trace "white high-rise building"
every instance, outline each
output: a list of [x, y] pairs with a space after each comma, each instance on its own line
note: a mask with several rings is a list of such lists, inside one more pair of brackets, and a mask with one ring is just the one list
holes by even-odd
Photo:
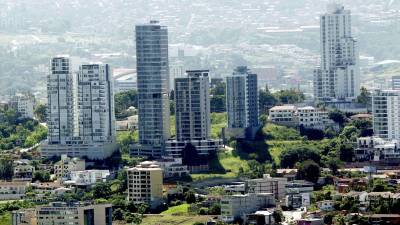
[[316, 100], [324, 101], [341, 100], [351, 100], [357, 97], [360, 91], [360, 80], [359, 55], [357, 49], [357, 41], [353, 38], [351, 30], [351, 14], [350, 10], [345, 10], [343, 6], [336, 4], [330, 4], [328, 7], [328, 12], [320, 16], [321, 54], [321, 64], [314, 72], [314, 96]]
[[48, 125], [49, 129], [47, 142], [41, 145], [41, 153], [43, 157], [48, 157], [66, 155], [73, 157], [87, 157], [90, 159], [103, 159], [109, 157], [117, 148], [115, 140], [115, 125], [114, 104], [113, 85], [111, 71], [108, 65], [98, 64], [82, 65], [78, 74], [72, 74], [70, 61], [68, 57], [57, 57], [52, 60], [51, 67], [51, 72], [48, 78]]
[[107, 142], [114, 141], [115, 137], [115, 114], [114, 109], [113, 78], [111, 70], [108, 64], [89, 64], [85, 65], [80, 65], [77, 81], [77, 106], [78, 128], [79, 136], [82, 140], [92, 142]]
[[376, 90], [372, 96], [372, 103], [373, 125], [374, 135], [384, 139], [389, 140], [395, 139], [400, 140], [400, 90]]
[[74, 135], [74, 125], [73, 82], [70, 60], [68, 56], [59, 56], [61, 57], [56, 57], [51, 60], [51, 64], [50, 73], [47, 78], [47, 92], [48, 106], [47, 110], [48, 116], [48, 120], [47, 124], [48, 128], [48, 144], [66, 144]]
[[210, 97], [209, 70], [197, 70], [195, 71], [187, 71], [187, 77], [183, 78], [175, 78], [175, 90], [176, 114], [175, 112], [176, 120], [176, 132], [177, 140], [181, 141], [194, 140], [207, 140], [210, 136], [211, 125], [210, 116]]
[[134, 147], [132, 154], [136, 155], [160, 157], [164, 151], [165, 143], [170, 137], [169, 84], [168, 38], [168, 32], [167, 27], [161, 25], [156, 21], [150, 21], [150, 24], [136, 25], [136, 48], [137, 70], [138, 105], [139, 127], [139, 145]]

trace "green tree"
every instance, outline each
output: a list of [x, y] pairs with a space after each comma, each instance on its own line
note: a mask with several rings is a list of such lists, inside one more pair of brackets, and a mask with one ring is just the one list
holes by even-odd
[[278, 99], [269, 91], [268, 86], [266, 86], [265, 90], [260, 90], [259, 93], [259, 105], [261, 112], [267, 113], [270, 108], [274, 106], [278, 103]]
[[281, 224], [283, 222], [284, 218], [282, 211], [278, 209], [276, 209], [273, 213], [273, 215], [272, 215], [276, 224]]
[[210, 111], [212, 112], [216, 112], [220, 113], [221, 112], [225, 112], [226, 110], [226, 98], [225, 96], [217, 95], [215, 96], [211, 96], [210, 103]]
[[190, 190], [186, 192], [185, 195], [185, 201], [189, 204], [195, 203], [196, 202], [196, 198], [195, 193], [193, 190]]
[[226, 83], [222, 82], [220, 83], [218, 83], [214, 89], [213, 87], [210, 91], [211, 98], [210, 99], [210, 111], [213, 112], [225, 112], [226, 110]]
[[363, 104], [367, 106], [371, 105], [371, 94], [365, 87], [361, 87], [360, 91], [360, 95], [357, 98], [357, 102]]
[[34, 114], [37, 119], [41, 122], [46, 122], [47, 116], [47, 107], [43, 104], [39, 104], [35, 107], [34, 112]]
[[112, 191], [109, 183], [98, 183], [96, 184], [95, 184], [92, 190], [94, 200], [95, 199], [102, 198], [106, 199], [110, 197], [112, 193]]
[[0, 159], [0, 180], [11, 180], [13, 176], [13, 161], [8, 159]]
[[297, 178], [300, 179], [304, 179], [311, 182], [316, 183], [318, 180], [320, 176], [320, 167], [318, 164], [311, 160], [304, 161], [306, 162], [301, 163], [298, 169]]
[[344, 113], [338, 110], [334, 110], [334, 111], [329, 112], [329, 118], [335, 122], [341, 125], [342, 127], [344, 124], [347, 120], [347, 119]]
[[289, 89], [291, 90], [281, 90], [278, 92], [274, 93], [275, 98], [279, 101], [280, 104], [291, 104], [300, 103], [304, 101], [305, 99], [305, 97], [303, 93], [298, 91], [294, 89]]
[[35, 182], [37, 181], [42, 182], [49, 182], [50, 180], [50, 176], [49, 172], [43, 171], [35, 171], [33, 175], [32, 181]]
[[341, 143], [339, 147], [339, 156], [340, 160], [344, 161], [345, 162], [352, 162], [355, 155], [353, 146], [351, 145], [353, 144], [349, 144]]
[[132, 106], [136, 108], [137, 108], [138, 103], [137, 98], [137, 91], [135, 90], [131, 90], [129, 91], [123, 92], [115, 94], [114, 98], [115, 100], [115, 110], [116, 118], [119, 119], [121, 119], [130, 116], [130, 114], [127, 114], [126, 110], [130, 107]]
[[331, 170], [333, 175], [337, 175], [338, 172], [338, 168], [339, 170], [343, 164], [343, 163], [339, 158], [335, 157], [329, 157], [327, 161], [327, 165], [330, 170]]
[[284, 168], [292, 168], [294, 167], [296, 163], [305, 161], [306, 160], [312, 160], [317, 163], [320, 163], [321, 156], [320, 155], [316, 150], [311, 148], [308, 146], [302, 146], [296, 147], [298, 146], [285, 150], [284, 150], [280, 156], [281, 163], [281, 167]]
[[217, 203], [216, 203], [212, 205], [208, 212], [208, 214], [213, 215], [220, 215], [221, 213], [221, 205]]

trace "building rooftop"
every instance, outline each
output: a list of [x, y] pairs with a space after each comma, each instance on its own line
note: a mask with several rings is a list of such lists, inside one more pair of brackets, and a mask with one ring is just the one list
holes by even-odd
[[280, 106], [275, 106], [270, 109], [271, 111], [276, 110], [296, 110], [296, 107], [293, 105], [284, 105]]

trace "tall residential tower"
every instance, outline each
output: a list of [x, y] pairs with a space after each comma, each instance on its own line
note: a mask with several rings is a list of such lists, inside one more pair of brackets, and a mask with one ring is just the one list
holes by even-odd
[[74, 113], [73, 90], [73, 76], [72, 74], [70, 60], [68, 56], [60, 56], [52, 59], [50, 65], [50, 73], [47, 78], [47, 92], [48, 106], [47, 110], [48, 114], [48, 144], [65, 144], [73, 138], [74, 134]]
[[[193, 146], [199, 155], [207, 156], [216, 152], [221, 145], [221, 140], [217, 139], [211, 139], [210, 97], [210, 72], [207, 70], [191, 70], [186, 72], [186, 77], [179, 78], [175, 78], [175, 104], [176, 132], [176, 140], [170, 140], [166, 142], [166, 154], [175, 158], [183, 157], [183, 149], [189, 144]], [[198, 163], [203, 164], [203, 162], [198, 161]]]
[[140, 25], [136, 25], [136, 45], [137, 73], [139, 125], [139, 145], [134, 147], [133, 152], [135, 155], [159, 157], [163, 154], [165, 141], [170, 138], [170, 129], [169, 118], [170, 114], [169, 103], [169, 75], [168, 52], [168, 32], [167, 27], [161, 25], [156, 21], [150, 21], [150, 24]]
[[228, 128], [238, 128], [242, 129], [253, 128], [259, 128], [259, 110], [257, 80], [257, 74], [252, 74], [248, 68], [244, 66], [240, 67], [236, 68], [232, 75], [226, 77], [226, 83], [227, 85], [226, 90], [228, 122]]
[[108, 64], [88, 64], [80, 66], [77, 81], [77, 104], [78, 132], [79, 137], [86, 141], [100, 143], [113, 141], [115, 138], [115, 120], [114, 103], [113, 84], [112, 86], [113, 79], [111, 70]]
[[328, 7], [328, 12], [320, 16], [320, 32], [321, 44], [320, 48], [321, 54], [321, 62], [319, 67], [314, 72], [314, 99], [321, 101], [344, 100], [351, 100], [357, 97], [360, 91], [360, 78], [359, 57], [357, 49], [357, 41], [353, 38], [351, 30], [351, 14], [350, 10], [345, 10], [343, 6], [336, 4], [330, 4]]
[[57, 57], [52, 59], [51, 64], [51, 70], [48, 79], [47, 89], [48, 95], [48, 138], [47, 142], [42, 144], [41, 149], [41, 153], [43, 157], [48, 157], [66, 155], [73, 157], [86, 157], [90, 159], [104, 159], [111, 156], [117, 148], [115, 137], [115, 126], [113, 84], [111, 70], [107, 64], [95, 64], [81, 65], [78, 73], [72, 74], [70, 59], [67, 57]]
[[175, 78], [175, 90], [176, 114], [175, 112], [176, 120], [176, 132], [177, 140], [181, 141], [190, 140], [205, 140], [209, 138], [211, 129], [210, 112], [209, 70], [197, 70], [195, 71], [187, 71], [187, 77], [183, 78]]

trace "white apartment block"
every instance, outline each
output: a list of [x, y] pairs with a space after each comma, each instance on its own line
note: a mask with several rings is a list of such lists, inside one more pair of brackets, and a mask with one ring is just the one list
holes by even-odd
[[285, 125], [292, 126], [302, 126], [306, 128], [311, 128], [323, 130], [328, 126], [336, 127], [334, 123], [329, 117], [329, 112], [325, 110], [318, 109], [310, 106], [300, 107], [299, 108], [293, 105], [284, 105], [282, 106], [278, 106], [272, 107], [269, 111], [269, 120], [272, 122]]
[[34, 108], [35, 100], [33, 96], [32, 95], [28, 95], [18, 94], [11, 98], [10, 103], [11, 108], [12, 108], [19, 113], [21, 118], [27, 118], [31, 119], [34, 118]]
[[13, 180], [20, 181], [28, 181], [32, 180], [33, 175], [35, 171], [35, 167], [31, 165], [29, 161], [21, 160], [17, 160], [19, 161], [14, 161], [14, 166], [13, 168], [14, 172], [13, 176]]
[[321, 126], [323, 130], [326, 124], [332, 124], [332, 120], [329, 119], [329, 112], [324, 110], [320, 110], [310, 106], [305, 106], [307, 107], [302, 107], [297, 109], [298, 121], [300, 126], [309, 127], [321, 128]]
[[293, 180], [295, 181], [287, 182], [285, 188], [286, 188], [285, 205], [288, 207], [298, 208], [303, 207], [307, 207], [311, 205], [311, 195], [314, 190], [314, 185], [313, 183], [301, 180]]
[[74, 113], [73, 90], [73, 78], [70, 60], [68, 56], [59, 56], [61, 57], [56, 57], [51, 60], [51, 64], [50, 73], [47, 78], [47, 89], [48, 109], [47, 107], [48, 120], [47, 124], [48, 128], [48, 144], [65, 144], [73, 138], [74, 134]]
[[361, 137], [357, 139], [357, 147], [355, 150], [355, 155], [357, 160], [364, 161], [382, 161], [390, 163], [396, 163], [400, 162], [400, 140], [392, 139], [394, 140], [387, 140], [379, 137], [373, 136], [375, 137]]
[[145, 203], [152, 207], [156, 207], [162, 203], [163, 197], [163, 172], [161, 168], [157, 165], [152, 162], [143, 162], [135, 167], [131, 168], [127, 170], [128, 182], [128, 195], [127, 200], [136, 203]]
[[295, 122], [295, 117], [297, 110], [297, 108], [293, 105], [283, 105], [281, 106], [276, 106], [272, 107], [269, 111], [269, 120], [273, 121], [274, 122], [293, 123]]
[[110, 175], [110, 171], [108, 170], [83, 170], [79, 171], [71, 171], [69, 180], [64, 182], [64, 184], [74, 185], [79, 186], [88, 186], [93, 185], [99, 182], [106, 182]]
[[88, 64], [86, 65], [81, 65], [79, 69], [77, 84], [77, 107], [78, 127], [79, 137], [86, 141], [98, 143], [107, 142], [113, 142], [115, 138], [115, 123], [114, 100], [112, 77], [111, 69], [108, 64]]
[[189, 174], [189, 171], [187, 166], [182, 164], [182, 158], [164, 157], [151, 162], [153, 164], [159, 165], [160, 167], [163, 171], [163, 177], [166, 178], [176, 178], [185, 176]]
[[80, 66], [78, 74], [72, 76], [70, 61], [68, 57], [57, 57], [52, 59], [51, 72], [48, 78], [48, 102], [49, 120], [48, 124], [49, 130], [47, 143], [43, 144], [41, 150], [42, 156], [46, 157], [59, 156], [65, 154], [74, 157], [87, 157], [91, 159], [103, 159], [109, 157], [117, 148], [115, 141], [115, 125], [113, 83], [111, 71], [108, 64], [89, 64]]
[[272, 193], [274, 197], [278, 200], [282, 200], [285, 196], [285, 190], [287, 182], [287, 178], [282, 178], [270, 177], [269, 174], [264, 174], [263, 178], [247, 180], [245, 183], [246, 189], [248, 193]]
[[393, 139], [400, 140], [400, 90], [376, 90], [372, 96], [372, 105], [373, 125], [374, 135], [380, 137], [384, 139], [389, 140]]
[[86, 225], [112, 225], [112, 204], [100, 204], [96, 205], [87, 203], [70, 203], [54, 202], [49, 205], [45, 206], [36, 206], [37, 225], [52, 225], [56, 224], [59, 225], [63, 224]]
[[63, 180], [67, 180], [70, 178], [71, 172], [76, 171], [80, 171], [85, 170], [85, 160], [83, 159], [75, 158], [71, 158], [66, 155], [61, 155], [61, 160], [55, 163], [54, 166], [54, 173], [56, 177], [57, 178]]
[[182, 157], [182, 151], [187, 144], [192, 144], [200, 155], [209, 155], [218, 150], [222, 144], [220, 140], [216, 140], [210, 139], [211, 128], [210, 109], [210, 93], [209, 70], [193, 70], [191, 71], [186, 71], [186, 77], [176, 78], [175, 80], [176, 124], [177, 136], [176, 140], [168, 140], [165, 144], [165, 151], [166, 155], [176, 158], [177, 157]]
[[220, 219], [225, 222], [229, 223], [233, 222], [238, 219], [244, 219], [247, 214], [253, 213], [258, 210], [266, 208], [275, 206], [275, 199], [273, 194], [269, 193], [249, 193], [244, 195], [228, 195], [222, 196], [221, 201], [221, 212]]
[[350, 10], [346, 10], [343, 6], [336, 4], [330, 4], [328, 7], [328, 12], [320, 16], [320, 23], [321, 45], [320, 49], [321, 53], [321, 65], [314, 72], [314, 95], [315, 99], [324, 101], [339, 100], [350, 100], [355, 99], [359, 94], [360, 90], [360, 80], [359, 55], [357, 49], [357, 41], [352, 37], [351, 24], [351, 14]]
[[4, 181], [0, 181], [0, 200], [16, 200], [23, 199], [25, 196], [26, 189], [30, 183], [21, 181], [8, 182]]
[[170, 138], [170, 120], [169, 97], [169, 72], [168, 49], [168, 30], [166, 26], [162, 26], [156, 21], [150, 21], [150, 23], [142, 25], [137, 25], [135, 30], [136, 38], [137, 81], [138, 97], [139, 133], [139, 145], [133, 147], [133, 154], [141, 156], [150, 156], [159, 157], [163, 154], [165, 141]]

